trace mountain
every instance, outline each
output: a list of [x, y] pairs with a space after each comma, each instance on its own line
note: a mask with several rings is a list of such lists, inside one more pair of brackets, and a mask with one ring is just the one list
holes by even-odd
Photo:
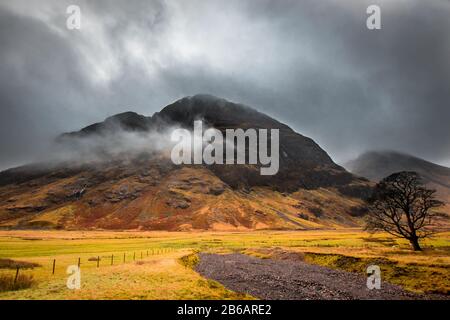
[[[311, 139], [295, 132], [286, 125], [252, 108], [207, 95], [197, 95], [179, 100], [149, 117], [132, 112], [121, 113], [75, 132], [62, 134], [57, 140], [57, 144], [72, 152], [64, 158], [11, 169], [0, 173], [0, 227], [7, 228], [121, 229], [188, 230], [306, 229], [361, 225], [359, 215], [364, 214], [361, 200], [369, 194], [372, 185], [367, 180], [355, 176], [333, 162], [326, 152]], [[263, 128], [280, 130], [280, 162], [278, 174], [272, 176], [260, 176], [259, 165], [173, 165], [164, 144], [171, 127], [192, 129], [196, 119], [202, 119], [208, 127], [213, 127], [223, 132], [227, 129]]]
[[415, 171], [420, 175], [429, 188], [437, 189], [437, 197], [441, 200], [447, 203], [445, 210], [450, 213], [450, 168], [445, 167], [407, 154], [391, 151], [371, 151], [363, 154], [354, 160], [350, 161], [344, 166], [353, 173], [357, 175], [362, 176], [374, 181], [378, 181], [387, 176], [395, 172], [404, 171]]

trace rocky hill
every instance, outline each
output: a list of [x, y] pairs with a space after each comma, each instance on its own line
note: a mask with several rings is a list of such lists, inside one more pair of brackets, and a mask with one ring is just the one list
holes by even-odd
[[[12, 169], [0, 173], [0, 228], [124, 229], [181, 230], [299, 229], [357, 226], [361, 223], [359, 216], [364, 213], [361, 199], [368, 195], [371, 185], [367, 180], [355, 176], [333, 162], [326, 152], [311, 139], [297, 133], [286, 125], [249, 107], [206, 95], [199, 95], [179, 100], [149, 117], [130, 112], [119, 114], [75, 132], [63, 134], [56, 140], [62, 151], [46, 162]], [[220, 130], [242, 128], [280, 129], [280, 170], [275, 176], [261, 176], [258, 165], [173, 165], [164, 144], [169, 128], [180, 127], [191, 129], [195, 119], [201, 119], [209, 126]]]

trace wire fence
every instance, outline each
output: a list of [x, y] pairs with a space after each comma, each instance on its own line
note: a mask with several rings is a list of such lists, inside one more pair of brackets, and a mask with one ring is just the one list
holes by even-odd
[[92, 256], [88, 258], [84, 255], [74, 259], [73, 263], [69, 263], [67, 258], [56, 259], [56, 258], [51, 259], [48, 264], [45, 264], [38, 267], [22, 267], [18, 264], [14, 269], [14, 283], [16, 283], [19, 277], [24, 271], [36, 268], [46, 268], [45, 265], [50, 266], [49, 271], [50, 275], [55, 275], [57, 272], [57, 268], [62, 264], [66, 267], [69, 265], [77, 265], [79, 269], [84, 265], [97, 268], [106, 267], [140, 261], [153, 256], [161, 255], [178, 251], [185, 250], [185, 248], [181, 249], [167, 248], [150, 248], [152, 249], [133, 251], [120, 251], [117, 253], [110, 253]]

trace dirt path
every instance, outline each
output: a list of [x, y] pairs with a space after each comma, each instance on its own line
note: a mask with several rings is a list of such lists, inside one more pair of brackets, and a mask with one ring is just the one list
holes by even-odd
[[397, 286], [383, 282], [380, 290], [368, 290], [366, 286], [366, 278], [362, 275], [328, 268], [299, 261], [283, 260], [261, 259], [241, 254], [234, 254], [222, 255], [202, 253], [196, 269], [202, 276], [218, 281], [233, 291], [243, 292], [262, 299], [290, 299], [297, 300], [320, 299], [336, 299], [340, 300], [355, 299], [415, 299], [438, 298], [433, 296], [420, 296], [405, 291]]

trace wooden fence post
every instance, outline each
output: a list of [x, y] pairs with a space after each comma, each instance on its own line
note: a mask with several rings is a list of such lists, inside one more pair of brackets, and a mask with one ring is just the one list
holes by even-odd
[[19, 268], [21, 267], [17, 266], [16, 271], [14, 282], [15, 285], [16, 283], [18, 278], [19, 272]]
[[54, 276], [55, 272], [56, 259], [53, 259], [52, 273]]
[[111, 265], [113, 265], [114, 257], [114, 256], [112, 253], [111, 260]]
[[81, 260], [79, 256], [78, 261], [78, 268], [80, 268]]
[[97, 262], [97, 268], [99, 268], [100, 257], [98, 255]]

